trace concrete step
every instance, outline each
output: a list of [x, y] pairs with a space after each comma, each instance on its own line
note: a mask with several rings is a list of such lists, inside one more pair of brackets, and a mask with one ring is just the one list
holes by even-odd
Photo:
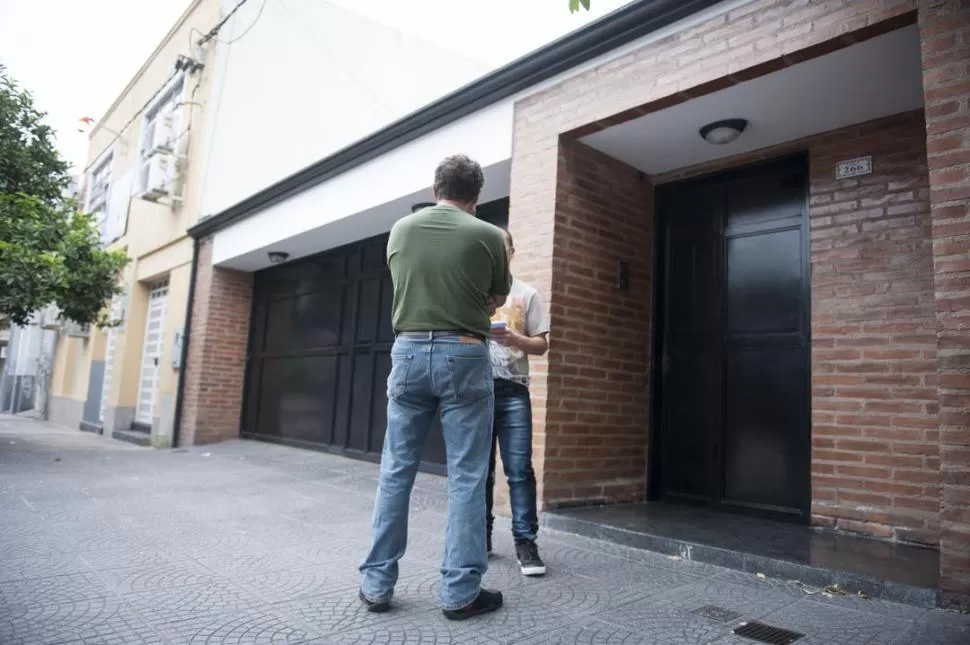
[[543, 525], [549, 528], [618, 544], [784, 580], [795, 580], [812, 587], [823, 588], [834, 583], [852, 593], [862, 592], [869, 597], [926, 608], [939, 606], [939, 553], [931, 549], [902, 544], [895, 544], [864, 537], [818, 531], [807, 526], [761, 519], [698, 507], [652, 502], [640, 504], [561, 509], [543, 514]]
[[112, 438], [141, 446], [150, 446], [150, 434], [139, 430], [114, 430], [112, 433]]

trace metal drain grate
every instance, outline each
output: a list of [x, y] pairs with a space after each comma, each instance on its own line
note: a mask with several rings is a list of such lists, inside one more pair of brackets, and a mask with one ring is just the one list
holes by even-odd
[[799, 633], [768, 625], [758, 622], [750, 622], [742, 625], [735, 629], [734, 633], [739, 636], [771, 645], [787, 645], [796, 641], [804, 637], [804, 634]]
[[739, 618], [741, 614], [722, 607], [712, 605], [708, 605], [691, 611], [692, 614], [720, 623], [729, 623]]

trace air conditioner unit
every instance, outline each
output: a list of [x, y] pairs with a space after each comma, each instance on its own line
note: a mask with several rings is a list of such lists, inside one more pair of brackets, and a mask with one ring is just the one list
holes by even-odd
[[34, 320], [42, 329], [49, 330], [56, 330], [60, 328], [60, 322], [59, 320], [60, 312], [56, 305], [48, 305], [38, 312]]
[[158, 114], [151, 122], [148, 127], [149, 129], [146, 135], [146, 153], [149, 155], [160, 153], [169, 153], [173, 152], [175, 143], [175, 120], [173, 112], [169, 110]]
[[176, 177], [176, 156], [168, 154], [156, 154], [145, 160], [142, 164], [140, 182], [141, 190], [139, 197], [151, 201], [171, 195]]
[[64, 335], [69, 337], [88, 338], [90, 334], [90, 326], [86, 324], [82, 325], [72, 320], [65, 320], [63, 322], [61, 330]]

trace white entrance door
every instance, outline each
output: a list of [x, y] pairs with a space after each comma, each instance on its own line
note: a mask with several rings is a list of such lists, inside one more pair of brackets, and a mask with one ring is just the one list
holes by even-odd
[[[105, 358], [99, 416], [100, 423], [104, 424], [112, 378], [113, 366], [117, 336], [117, 331], [114, 327], [108, 329], [107, 336]], [[115, 296], [112, 301], [110, 319], [116, 320], [120, 317], [122, 306], [122, 296]]]
[[155, 401], [158, 389], [160, 365], [162, 358], [164, 335], [164, 326], [168, 289], [168, 280], [151, 285], [141, 365], [138, 398], [135, 416], [135, 421], [150, 426], [153, 422]]

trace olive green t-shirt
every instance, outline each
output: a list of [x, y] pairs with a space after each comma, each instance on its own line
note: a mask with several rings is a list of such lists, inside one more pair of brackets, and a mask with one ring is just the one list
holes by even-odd
[[467, 331], [483, 336], [489, 336], [490, 324], [487, 299], [490, 295], [508, 296], [512, 282], [503, 232], [499, 228], [457, 208], [445, 205], [436, 205], [406, 216], [393, 225], [387, 247], [387, 260], [394, 287], [392, 326], [396, 332], [415, 331]]

